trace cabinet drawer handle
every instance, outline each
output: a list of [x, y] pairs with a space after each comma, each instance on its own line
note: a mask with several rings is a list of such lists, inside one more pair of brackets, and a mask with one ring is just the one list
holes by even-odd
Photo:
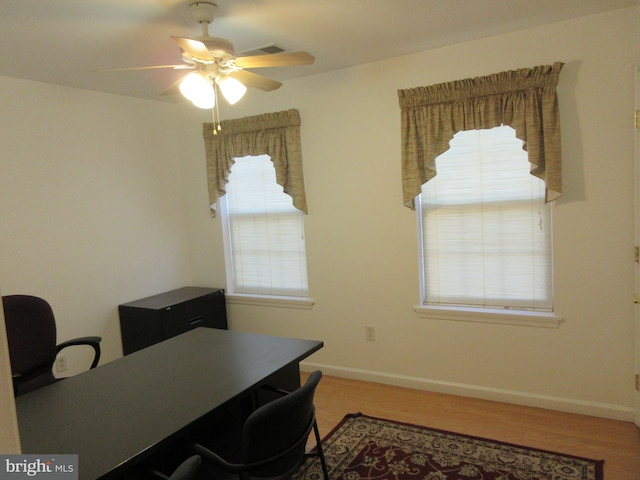
[[198, 316], [200, 317], [195, 317], [188, 321], [191, 326], [196, 325], [203, 322], [203, 316]]

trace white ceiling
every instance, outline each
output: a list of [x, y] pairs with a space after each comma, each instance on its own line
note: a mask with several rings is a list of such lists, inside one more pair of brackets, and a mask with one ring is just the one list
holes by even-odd
[[[280, 81], [333, 70], [585, 15], [635, 5], [639, 0], [217, 0], [218, 14], [209, 29], [211, 35], [225, 38], [233, 42], [237, 53], [272, 44], [291, 51], [305, 50], [317, 57], [315, 65], [263, 70], [257, 72]], [[168, 36], [199, 36], [202, 28], [193, 20], [188, 6], [194, 0], [0, 0], [0, 75], [145, 98], [166, 99], [159, 94], [185, 73], [173, 70], [138, 71], [94, 73], [99, 69], [181, 63], [180, 50]]]

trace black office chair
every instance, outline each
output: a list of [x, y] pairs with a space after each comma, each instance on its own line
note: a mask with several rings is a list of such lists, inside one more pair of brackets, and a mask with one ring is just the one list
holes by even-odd
[[164, 480], [188, 480], [192, 478], [195, 473], [201, 462], [201, 456], [195, 455], [186, 459], [183, 463], [179, 465], [173, 473], [169, 476], [162, 473], [157, 470], [152, 471], [153, 475]]
[[[192, 444], [193, 450], [205, 460], [210, 462], [227, 473], [238, 474], [241, 480], [247, 480], [251, 478], [289, 479], [305, 461], [308, 456], [319, 456], [325, 480], [330, 480], [315, 416], [313, 401], [315, 390], [322, 376], [321, 371], [314, 371], [308, 378], [304, 385], [292, 393], [279, 391], [284, 395], [260, 407], [250, 414], [243, 426], [239, 457], [238, 461], [229, 461], [200, 444]], [[314, 451], [306, 452], [307, 439], [313, 428], [317, 446]]]
[[96, 336], [76, 338], [56, 345], [56, 323], [52, 309], [48, 302], [41, 298], [28, 295], [9, 295], [2, 297], [15, 396], [20, 395], [53, 383], [59, 380], [53, 375], [53, 367], [57, 354], [63, 349], [71, 346], [84, 345], [92, 346], [94, 353], [94, 358], [90, 368], [96, 368], [100, 358], [100, 345], [101, 337]]

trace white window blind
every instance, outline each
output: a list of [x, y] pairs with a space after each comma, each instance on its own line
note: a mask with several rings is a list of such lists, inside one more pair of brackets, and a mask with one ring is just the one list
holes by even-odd
[[230, 173], [226, 192], [220, 203], [225, 229], [225, 244], [229, 293], [306, 297], [308, 292], [305, 242], [304, 237], [303, 214], [293, 206], [291, 197], [283, 192], [283, 188], [276, 183], [275, 169], [268, 155], [237, 157]]
[[418, 216], [421, 227], [421, 242], [423, 262], [423, 296], [425, 305], [453, 305], [475, 307], [497, 307], [549, 311], [553, 309], [552, 288], [552, 239], [550, 206], [544, 203], [545, 187], [543, 182], [529, 173], [529, 163], [521, 141], [515, 137], [515, 131], [508, 125], [487, 130], [474, 130], [458, 132], [450, 143], [451, 148], [436, 159], [437, 176], [423, 185]]

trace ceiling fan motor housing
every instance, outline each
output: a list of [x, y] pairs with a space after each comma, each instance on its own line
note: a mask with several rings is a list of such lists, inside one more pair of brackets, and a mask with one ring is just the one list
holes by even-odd
[[208, 25], [213, 22], [218, 6], [212, 2], [192, 2], [189, 7], [195, 20], [203, 26], [203, 35], [196, 39], [204, 44], [210, 53], [212, 58], [223, 63], [235, 57], [235, 51], [232, 43], [225, 39], [216, 37], [212, 37], [208, 35]]
[[204, 36], [196, 38], [205, 45], [214, 59], [224, 62], [235, 57], [235, 53], [233, 44], [227, 40], [219, 37]]

